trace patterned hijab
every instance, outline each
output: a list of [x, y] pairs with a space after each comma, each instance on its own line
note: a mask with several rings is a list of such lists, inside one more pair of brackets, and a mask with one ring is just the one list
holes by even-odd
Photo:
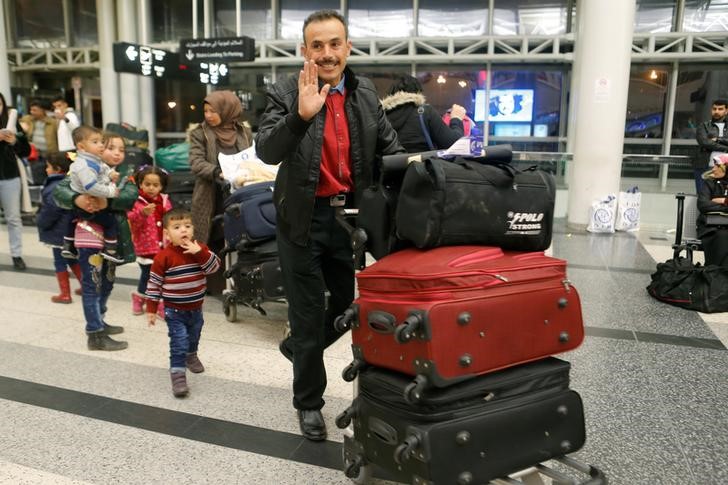
[[204, 98], [204, 102], [210, 105], [219, 115], [221, 119], [221, 123], [215, 127], [207, 125], [214, 133], [221, 145], [228, 147], [234, 146], [237, 138], [237, 131], [235, 125], [242, 113], [242, 106], [240, 100], [232, 91], [226, 90], [222, 91], [215, 91], [209, 94]]

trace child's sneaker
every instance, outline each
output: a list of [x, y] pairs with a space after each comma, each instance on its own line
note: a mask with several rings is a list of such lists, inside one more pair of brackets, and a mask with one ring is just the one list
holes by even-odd
[[133, 315], [141, 315], [144, 313], [144, 309], [145, 297], [135, 292], [131, 292], [132, 310]]
[[186, 359], [186, 366], [191, 372], [196, 373], [201, 373], [205, 370], [203, 365], [199, 359], [196, 352], [187, 354]]
[[73, 239], [64, 238], [63, 246], [61, 252], [62, 257], [66, 259], [78, 259], [78, 254]]
[[189, 393], [189, 389], [187, 385], [186, 378], [186, 374], [183, 370], [182, 372], [171, 372], [172, 392], [175, 397], [185, 397]]

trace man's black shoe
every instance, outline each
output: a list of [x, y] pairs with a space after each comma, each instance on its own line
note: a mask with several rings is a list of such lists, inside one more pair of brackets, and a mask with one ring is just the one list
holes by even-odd
[[314, 441], [321, 441], [325, 440], [327, 435], [325, 423], [322, 414], [320, 410], [297, 410], [300, 427], [303, 436], [308, 439]]
[[15, 270], [22, 271], [26, 270], [26, 265], [22, 258], [20, 257], [12, 257], [13, 265]]
[[285, 358], [291, 362], [293, 362], [293, 353], [289, 346], [288, 347], [289, 339], [290, 338], [286, 338], [281, 341], [279, 345], [279, 349], [281, 353]]

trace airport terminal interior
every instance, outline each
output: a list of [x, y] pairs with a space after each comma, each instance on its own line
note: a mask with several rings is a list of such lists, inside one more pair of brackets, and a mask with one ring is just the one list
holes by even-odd
[[[189, 124], [202, 122], [202, 100], [209, 91], [228, 88], [240, 97], [245, 119], [255, 132], [266, 105], [265, 91], [275, 82], [300, 70], [301, 23], [314, 9], [331, 8], [344, 12], [354, 48], [347, 64], [373, 81], [381, 98], [398, 75], [411, 74], [420, 80], [429, 103], [443, 115], [454, 102], [465, 106], [474, 135], [489, 144], [511, 144], [518, 167], [534, 164], [555, 175], [557, 191], [553, 239], [545, 254], [566, 260], [568, 279], [580, 294], [586, 336], [581, 347], [558, 356], [571, 363], [571, 387], [584, 399], [586, 444], [570, 456], [602, 470], [612, 485], [716, 485], [728, 483], [728, 313], [701, 313], [660, 303], [645, 291], [657, 264], [673, 257], [677, 192], [695, 193], [691, 161], [697, 152], [696, 126], [709, 118], [712, 100], [728, 97], [728, 0], [521, 0], [386, 0], [253, 0], [4, 0], [0, 52], [9, 61], [0, 66], [0, 92], [25, 115], [31, 100], [64, 96], [87, 125], [124, 121], [149, 131], [149, 153], [183, 144]], [[160, 320], [153, 328], [131, 311], [130, 295], [136, 288], [140, 270], [135, 263], [119, 266], [108, 306], [107, 323], [123, 326], [128, 349], [116, 352], [88, 351], [80, 295], [70, 305], [50, 302], [58, 290], [50, 248], [39, 242], [32, 213], [24, 214], [22, 256], [28, 268], [17, 272], [13, 266], [4, 219], [0, 230], [0, 484], [348, 484], [341, 457], [345, 431], [336, 427], [335, 418], [351, 404], [356, 384], [343, 379], [340, 372], [352, 361], [351, 336], [347, 333], [324, 353], [328, 378], [323, 411], [329, 437], [319, 443], [302, 438], [292, 400], [292, 365], [278, 349], [288, 330], [286, 301], [264, 303], [266, 315], [239, 304], [236, 321], [228, 321], [220, 295], [206, 295], [199, 354], [206, 372], [188, 375], [190, 396], [178, 400], [170, 391], [167, 327]], [[598, 21], [587, 2], [602, 2], [617, 11], [633, 9], [631, 38], [611, 40], [626, 46], [621, 59], [601, 58], [604, 63], [623, 62], [625, 82], [595, 88], [605, 113], [624, 108], [624, 132], [619, 121], [614, 185], [623, 190], [637, 185], [643, 194], [640, 230], [598, 234], [585, 231], [582, 218], [568, 213], [575, 190], [569, 178], [584, 163], [585, 129], [579, 125], [578, 86], [592, 74], [584, 60], [584, 26]], [[213, 86], [208, 78], [150, 77], [114, 71], [113, 43], [125, 42], [141, 50], [145, 45], [177, 57], [182, 39], [244, 37], [255, 39], [254, 60], [229, 62], [227, 78]], [[489, 114], [488, 100], [501, 93], [524, 101], [511, 117]], [[513, 480], [529, 485], [552, 485], [550, 479], [532, 468]], [[374, 468], [371, 484], [397, 483], [386, 471]], [[598, 119], [590, 118], [595, 145], [600, 144]], [[624, 99], [622, 108], [604, 100]]]

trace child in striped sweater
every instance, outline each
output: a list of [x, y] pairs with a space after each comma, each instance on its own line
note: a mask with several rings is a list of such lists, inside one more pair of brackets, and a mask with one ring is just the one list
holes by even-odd
[[163, 216], [164, 236], [171, 243], [154, 257], [146, 290], [147, 303], [146, 308], [148, 325], [153, 326], [156, 321], [158, 302], [164, 301], [165, 319], [168, 327], [170, 339], [170, 368], [173, 396], [178, 397], [185, 397], [189, 391], [186, 379], [186, 368], [195, 373], [204, 372], [204, 367], [197, 355], [200, 336], [203, 324], [202, 306], [206, 290], [206, 275], [212, 274], [220, 268], [220, 259], [204, 244], [193, 240], [193, 228], [190, 211], [179, 208], [169, 211]]

